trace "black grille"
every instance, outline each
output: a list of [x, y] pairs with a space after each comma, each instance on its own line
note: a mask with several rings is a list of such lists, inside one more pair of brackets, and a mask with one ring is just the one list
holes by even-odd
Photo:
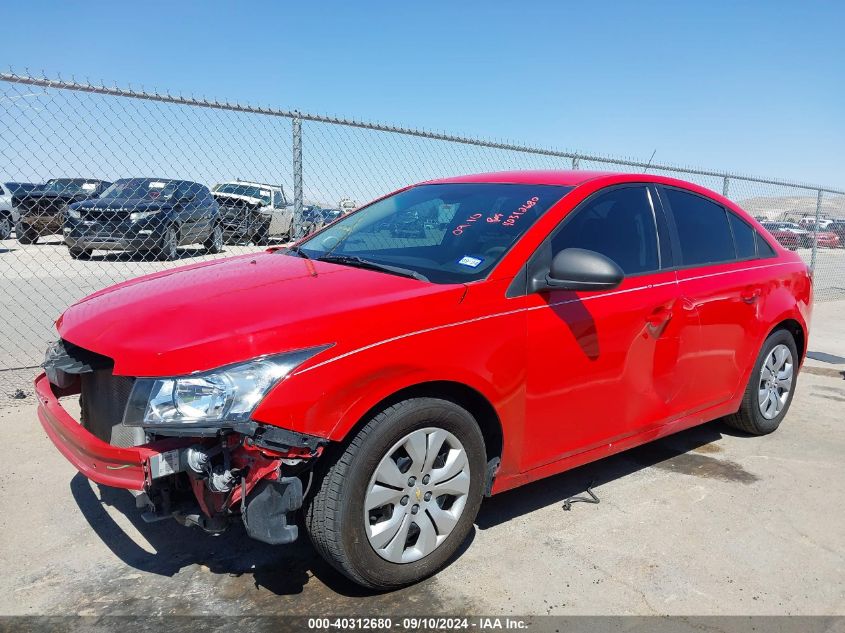
[[125, 410], [135, 379], [131, 377], [113, 375], [111, 369], [101, 369], [81, 375], [81, 394], [80, 399], [82, 415], [82, 425], [98, 438], [116, 446], [133, 446], [143, 443], [144, 439], [142, 428], [124, 426], [122, 422]]
[[92, 209], [81, 209], [81, 215], [84, 220], [93, 221], [104, 223], [116, 223], [127, 220], [130, 214], [130, 210], [114, 210]]

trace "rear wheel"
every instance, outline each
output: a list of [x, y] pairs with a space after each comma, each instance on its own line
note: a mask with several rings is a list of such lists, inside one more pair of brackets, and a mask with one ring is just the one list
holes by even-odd
[[470, 532], [482, 498], [485, 467], [484, 441], [476, 421], [466, 410], [451, 402], [433, 398], [417, 398], [400, 402], [375, 415], [318, 477], [314, 495], [306, 503], [306, 527], [316, 548], [329, 563], [357, 583], [370, 588], [393, 589], [416, 582], [436, 572], [446, 564]]
[[39, 235], [38, 231], [32, 226], [22, 222], [19, 222], [16, 226], [16, 233], [19, 243], [26, 245], [30, 244], [34, 244], [38, 241]]
[[744, 394], [740, 408], [736, 413], [723, 419], [726, 423], [740, 430], [756, 435], [762, 435], [770, 433], [777, 429], [787, 412], [791, 403], [796, 385], [799, 355], [792, 334], [785, 330], [776, 330], [766, 339], [756, 362]]

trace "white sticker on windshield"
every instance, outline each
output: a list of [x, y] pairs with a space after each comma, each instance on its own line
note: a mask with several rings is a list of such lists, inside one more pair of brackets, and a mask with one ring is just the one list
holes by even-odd
[[92, 183], [83, 183], [81, 187], [84, 190], [88, 191], [92, 191], [96, 189], [96, 184]]
[[162, 189], [165, 187], [166, 183], [157, 181], [153, 181], [149, 183], [149, 188], [156, 189]]
[[478, 266], [483, 260], [481, 259], [469, 256], [463, 256], [458, 262], [459, 264], [470, 267], [474, 268]]

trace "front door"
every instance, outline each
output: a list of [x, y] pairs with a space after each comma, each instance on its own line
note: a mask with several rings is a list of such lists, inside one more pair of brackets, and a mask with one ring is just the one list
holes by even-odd
[[651, 190], [643, 185], [627, 185], [598, 192], [567, 215], [534, 257], [549, 257], [566, 248], [584, 248], [604, 254], [618, 264], [627, 276], [617, 289], [595, 292], [554, 291], [537, 293], [526, 297], [528, 375], [526, 381], [526, 437], [536, 438], [526, 444], [522, 467], [526, 470], [621, 439], [651, 427], [657, 427], [672, 416], [678, 394], [687, 378], [675, 370], [681, 351], [678, 312], [683, 309], [674, 272], [664, 269], [672, 267], [667, 235], [663, 249], [659, 239], [663, 225]]

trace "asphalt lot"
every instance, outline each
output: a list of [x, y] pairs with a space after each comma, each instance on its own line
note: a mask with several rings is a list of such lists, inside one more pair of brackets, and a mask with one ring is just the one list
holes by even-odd
[[[369, 594], [346, 581], [319, 559], [306, 539], [287, 547], [272, 547], [248, 539], [239, 525], [216, 537], [169, 522], [143, 524], [128, 493], [90, 484], [63, 459], [39, 428], [31, 400], [0, 408], [0, 460], [7, 469], [0, 481], [0, 534], [0, 614], [166, 615], [171, 614], [296, 614], [533, 614], [822, 615], [845, 614], [845, 430], [842, 413], [845, 394], [842, 367], [813, 362], [801, 375], [792, 409], [778, 433], [762, 438], [746, 437], [715, 422], [485, 501], [474, 532], [458, 559], [437, 576], [413, 587], [387, 594]], [[601, 501], [599, 505], [574, 504], [569, 512], [562, 510], [563, 499], [582, 492], [591, 481]]]

